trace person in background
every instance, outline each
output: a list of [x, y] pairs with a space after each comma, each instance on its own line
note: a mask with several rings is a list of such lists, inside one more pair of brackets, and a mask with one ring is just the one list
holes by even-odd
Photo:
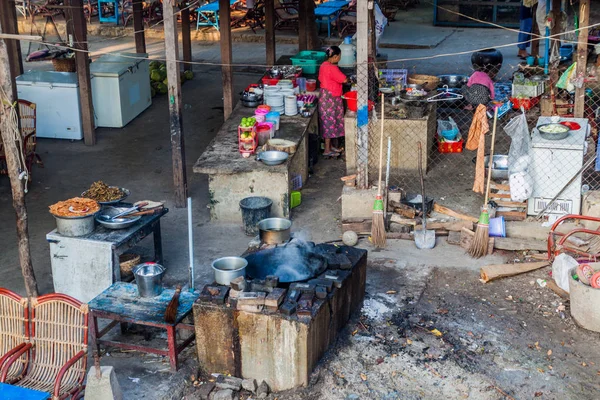
[[532, 8], [526, 5], [526, 1], [523, 1], [520, 7], [520, 25], [518, 37], [518, 58], [525, 59], [528, 55], [527, 48], [530, 47], [531, 41], [531, 36], [533, 25], [533, 21]]
[[494, 84], [489, 74], [489, 69], [494, 67], [486, 65], [479, 70], [476, 70], [470, 77], [467, 83], [462, 89], [464, 97], [471, 106], [476, 106], [480, 104], [486, 104], [493, 100], [494, 100]]
[[341, 57], [341, 49], [337, 46], [332, 46], [326, 49], [327, 60], [320, 66], [318, 79], [320, 84], [320, 96], [318, 104], [320, 127], [325, 143], [324, 156], [334, 156], [340, 154], [341, 150], [332, 146], [332, 139], [337, 143], [337, 139], [345, 135], [344, 126], [344, 108], [342, 98], [342, 85], [350, 81], [337, 65]]

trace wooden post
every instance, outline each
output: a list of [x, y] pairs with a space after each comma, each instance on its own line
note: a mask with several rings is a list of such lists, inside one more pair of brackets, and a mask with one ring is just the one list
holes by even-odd
[[178, 47], [178, 34], [176, 16], [174, 10], [175, 2], [164, 1], [163, 6], [163, 14], [167, 68], [170, 132], [172, 152], [173, 175], [175, 192], [175, 204], [177, 208], [185, 208], [187, 203], [187, 180], [185, 158], [184, 136], [182, 118], [182, 104], [180, 71], [178, 63], [179, 54]]
[[[23, 274], [27, 295], [31, 297], [38, 297], [38, 290], [31, 258], [28, 231], [28, 218], [23, 185], [19, 177], [19, 149], [12, 135], [10, 114], [16, 100], [16, 86], [10, 69], [8, 49], [5, 41], [0, 39], [0, 86], [4, 94], [0, 94], [0, 98], [6, 100], [6, 104], [0, 100], [0, 133], [2, 140], [12, 192], [13, 205], [16, 215], [16, 225], [20, 266]], [[3, 28], [3, 21], [0, 21], [0, 33]]]
[[538, 5], [536, 4], [531, 8], [532, 18], [532, 31], [531, 52], [531, 56], [535, 57], [539, 56], [539, 52], [540, 42], [541, 38], [539, 37], [540, 33], [538, 24], [537, 23], [536, 14]]
[[316, 6], [314, 0], [307, 0], [306, 13], [306, 25], [305, 30], [307, 50], [312, 50], [319, 49], [320, 43], [318, 36], [318, 32], [315, 13], [314, 12]]
[[[3, 33], [18, 34], [18, 29], [16, 9], [14, 3], [8, 0], [0, 0], [0, 22], [4, 29]], [[23, 68], [21, 48], [18, 40], [5, 40], [6, 45], [9, 57], [10, 70], [13, 77], [23, 74]]]
[[191, 35], [190, 26], [190, 10], [186, 2], [183, 2], [179, 4], [181, 9], [182, 35], [182, 46], [183, 60], [187, 63], [184, 63], [184, 71], [192, 70], [192, 64], [188, 63], [192, 61]]
[[233, 86], [232, 50], [230, 16], [230, 4], [229, 0], [219, 0], [219, 18], [220, 38], [221, 52], [222, 74], [223, 93], [224, 105], [224, 119], [227, 120], [231, 114], [233, 110], [234, 101]]
[[375, 61], [377, 53], [376, 38], [376, 24], [375, 17], [374, 8], [368, 10], [369, 14], [369, 31], [368, 42], [369, 56]]
[[307, 33], [309, 23], [307, 18], [308, 16], [308, 2], [313, 0], [299, 0], [299, 10], [298, 14], [299, 14], [298, 20], [299, 28], [298, 32], [299, 38], [299, 51], [308, 50], [308, 46]]
[[83, 4], [82, 0], [70, 0], [70, 6], [69, 13], [71, 17], [73, 29], [73, 37], [78, 81], [81, 108], [84, 143], [87, 145], [95, 145], [96, 141], [95, 125], [93, 108], [90, 71], [89, 66], [89, 58], [87, 42], [87, 33], [86, 22], [83, 9]]
[[367, 1], [363, 0], [357, 2], [357, 90], [358, 94], [357, 131], [357, 157], [356, 161], [357, 171], [357, 183], [359, 188], [368, 188], [368, 136], [368, 89], [369, 91], [368, 78], [369, 36], [369, 15], [373, 7], [373, 0]]
[[[589, 23], [590, 0], [580, 0], [579, 32], [577, 50], [577, 62], [575, 76], [578, 77], [585, 77], [586, 73], [588, 49], [588, 36], [589, 30], [587, 27]], [[585, 100], [585, 83], [581, 88], [577, 87], [575, 93], [575, 99], [574, 116], [577, 118], [584, 118]]]
[[275, 33], [274, 26], [275, 22], [274, 1], [272, 0], [265, 0], [264, 6], [265, 10], [265, 33], [266, 55], [266, 64], [270, 66], [275, 64], [276, 60], [276, 48]]
[[133, 5], [133, 21], [134, 33], [136, 48], [136, 53], [146, 53], [145, 34], [144, 30], [143, 15], [143, 0], [133, 0], [132, 7]]

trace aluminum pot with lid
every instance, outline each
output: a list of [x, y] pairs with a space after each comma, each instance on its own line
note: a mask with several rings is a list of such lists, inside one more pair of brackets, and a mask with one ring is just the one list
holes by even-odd
[[292, 223], [289, 219], [279, 218], [268, 218], [259, 222], [258, 224], [260, 239], [263, 243], [270, 244], [279, 244], [287, 242], [291, 236], [290, 234]]

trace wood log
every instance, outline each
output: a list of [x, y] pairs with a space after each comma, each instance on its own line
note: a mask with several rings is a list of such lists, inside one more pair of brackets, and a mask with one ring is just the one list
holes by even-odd
[[418, 222], [414, 219], [406, 218], [400, 217], [402, 216], [396, 214], [392, 214], [390, 218], [390, 222], [406, 225], [415, 226]]
[[370, 235], [372, 227], [372, 222], [371, 218], [366, 220], [350, 220], [342, 222], [342, 232], [353, 231], [358, 234], [368, 234]]
[[[460, 221], [442, 222], [430, 222], [426, 224], [427, 229], [436, 230], [441, 230], [461, 232], [462, 228], [466, 228], [471, 230], [473, 227], [473, 223], [469, 221], [459, 220]], [[422, 229], [422, 225], [416, 225], [415, 230]]]
[[537, 260], [548, 260], [548, 254], [547, 252], [545, 253], [534, 254], [528, 255], [529, 258]]
[[480, 271], [481, 280], [483, 283], [502, 278], [521, 274], [542, 268], [550, 265], [550, 261], [541, 261], [539, 262], [535, 262], [512, 264], [489, 265], [481, 268]]
[[400, 215], [401, 216], [408, 218], [413, 218], [418, 215], [421, 214], [414, 208], [409, 206], [393, 200], [388, 200], [388, 208], [392, 208], [392, 211]]
[[490, 193], [489, 198], [490, 196], [490, 200], [499, 199], [510, 199], [511, 197], [510, 193]]
[[497, 211], [496, 213], [496, 217], [504, 216], [502, 217], [504, 217], [506, 221], [521, 221], [525, 220], [527, 216], [526, 212], [512, 211]]
[[[460, 246], [468, 251], [470, 249], [472, 240], [473, 240], [475, 234], [476, 233], [466, 228], [461, 228]], [[494, 249], [495, 238], [491, 237], [490, 236], [488, 244], [488, 255], [492, 254]]]
[[492, 190], [493, 189], [505, 191], [510, 191], [510, 185], [506, 184], [500, 184], [492, 181], [490, 186]]
[[499, 200], [495, 202], [497, 203], [499, 207], [518, 208], [527, 208], [527, 202], [519, 202], [509, 201]]
[[474, 223], [478, 222], [478, 218], [457, 212], [450, 209], [439, 204], [435, 203], [433, 207], [433, 211], [440, 213], [457, 218], [463, 220], [470, 221]]
[[569, 300], [570, 298], [570, 294], [561, 288], [557, 285], [554, 279], [548, 279], [545, 285], [549, 288], [559, 296], [565, 300]]
[[295, 153], [297, 149], [297, 144], [293, 141], [282, 139], [270, 139], [267, 143], [267, 150], [281, 151], [285, 152], [291, 155]]
[[518, 251], [532, 250], [543, 251], [547, 250], [547, 242], [534, 239], [513, 238], [503, 237], [496, 237], [495, 240], [495, 248], [503, 250]]

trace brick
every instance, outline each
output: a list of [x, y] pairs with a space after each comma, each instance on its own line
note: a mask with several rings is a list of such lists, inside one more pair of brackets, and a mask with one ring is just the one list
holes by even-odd
[[241, 292], [237, 298], [238, 306], [242, 305], [264, 305], [265, 301], [266, 293], [264, 292]]
[[331, 292], [331, 291], [333, 287], [333, 281], [329, 279], [314, 279], [309, 281], [310, 284], [314, 284], [316, 286], [322, 286], [326, 288], [327, 292]]
[[312, 315], [312, 309], [309, 307], [303, 307], [299, 305], [296, 311], [297, 315], [301, 317], [311, 317]]
[[293, 291], [291, 288], [288, 292], [287, 300], [294, 302], [296, 302], [300, 296], [301, 295], [300, 291], [294, 289]]
[[234, 300], [238, 298], [240, 293], [242, 293], [242, 291], [234, 290], [235, 289], [230, 289], [229, 294], [229, 298]]
[[238, 303], [236, 307], [237, 311], [242, 311], [254, 313], [258, 313], [263, 311], [264, 307], [264, 305], [253, 305], [255, 304], [247, 305], [241, 305]]
[[230, 389], [226, 389], [222, 390], [217, 391], [219, 392], [214, 393], [213, 400], [234, 400], [240, 398]]
[[277, 287], [279, 283], [279, 277], [275, 275], [268, 275], [265, 279], [265, 284], [273, 288]]
[[220, 291], [221, 290], [217, 287], [213, 286], [208, 286], [207, 289], [211, 296], [215, 296], [219, 295]]
[[217, 379], [215, 384], [218, 389], [230, 389], [234, 391], [238, 391], [241, 390], [243, 380], [240, 378], [221, 375]]
[[328, 268], [333, 269], [338, 269], [347, 270], [352, 268], [352, 264], [349, 259], [345, 254], [341, 254], [327, 254], [326, 256]]
[[289, 316], [296, 312], [297, 304], [296, 302], [287, 300], [282, 305], [279, 309], [282, 313], [283, 314]]
[[273, 289], [273, 287], [269, 286], [263, 281], [259, 282], [251, 282], [250, 285], [250, 290], [253, 292], [261, 292], [270, 293]]
[[257, 388], [257, 383], [255, 379], [244, 379], [242, 382], [242, 386], [244, 390], [254, 393], [256, 392]]
[[296, 290], [302, 293], [314, 293], [315, 288], [315, 284], [303, 283], [294, 283], [290, 285], [290, 290]]
[[210, 285], [206, 285], [202, 290], [199, 297], [200, 302], [210, 302], [212, 298], [212, 296], [209, 291], [208, 288], [212, 286]]
[[211, 302], [215, 304], [219, 304], [220, 305], [225, 303], [225, 300], [230, 289], [228, 286], [218, 286], [219, 292], [218, 294], [212, 296]]
[[245, 278], [241, 276], [234, 279], [230, 282], [230, 286], [233, 290], [240, 291], [245, 291], [247, 286], [247, 282]]
[[318, 299], [325, 299], [327, 296], [327, 291], [326, 287], [322, 286], [317, 286], [316, 289], [315, 294]]
[[303, 293], [298, 301], [298, 308], [308, 308], [308, 309], [312, 308], [314, 295], [308, 293]]
[[320, 278], [332, 280], [333, 284], [336, 288], [341, 288], [342, 285], [345, 280], [350, 276], [351, 272], [352, 271], [347, 271], [341, 270], [334, 272], [329, 270], [320, 276]]
[[215, 383], [211, 382], [207, 382], [199, 387], [199, 389], [194, 393], [198, 396], [195, 397], [201, 400], [208, 400], [211, 393], [215, 387]]
[[269, 394], [269, 387], [265, 381], [262, 381], [257, 390], [256, 395], [258, 399], [266, 399]]
[[278, 288], [274, 288], [272, 292], [267, 295], [265, 299], [265, 306], [273, 308], [278, 308], [285, 298], [285, 296], [287, 292], [285, 289]]

